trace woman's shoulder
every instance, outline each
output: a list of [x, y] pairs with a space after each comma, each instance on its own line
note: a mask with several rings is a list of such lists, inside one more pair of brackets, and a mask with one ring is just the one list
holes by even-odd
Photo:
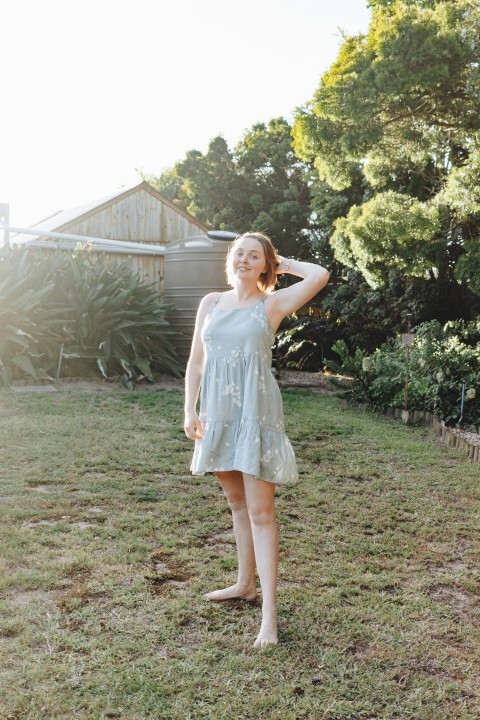
[[223, 294], [219, 292], [211, 292], [204, 296], [201, 301], [202, 304], [208, 304], [212, 302], [217, 302], [220, 297]]
[[208, 311], [213, 305], [217, 304], [219, 300], [223, 293], [219, 292], [211, 292], [203, 297], [200, 303], [199, 310]]

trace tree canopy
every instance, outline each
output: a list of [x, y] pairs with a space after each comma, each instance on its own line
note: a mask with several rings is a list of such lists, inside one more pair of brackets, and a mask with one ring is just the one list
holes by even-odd
[[[368, 34], [345, 38], [336, 61], [324, 75], [313, 98], [297, 115], [293, 130], [295, 151], [303, 160], [314, 164], [325, 196], [325, 184], [343, 198], [355, 188], [354, 202], [335, 222], [331, 241], [336, 257], [343, 263], [360, 271], [373, 287], [384, 284], [390, 271], [399, 269], [407, 276], [459, 280], [480, 293], [480, 154], [480, 6], [473, 0], [417, 2], [374, 0], [372, 20]], [[360, 184], [364, 194], [357, 193]]]
[[148, 175], [145, 179], [167, 197], [180, 205], [212, 228], [243, 232], [254, 230], [268, 232], [281, 253], [310, 257], [312, 252], [312, 235], [316, 229], [311, 220], [311, 196], [309, 187], [312, 171], [310, 164], [300, 160], [293, 152], [291, 126], [284, 118], [276, 118], [267, 123], [255, 124], [232, 150], [222, 136], [213, 137], [205, 154], [195, 150], [189, 151], [184, 159], [158, 177]]
[[288, 331], [298, 352], [322, 353], [308, 361], [321, 368], [325, 353], [337, 337], [370, 351], [407, 324], [407, 315], [414, 323], [474, 318], [480, 311], [480, 10], [479, 0], [368, 0], [373, 14], [367, 34], [344, 38], [336, 60], [323, 76], [312, 99], [296, 112], [293, 129], [283, 117], [254, 125], [232, 149], [221, 135], [212, 139], [205, 154], [193, 149], [172, 168], [148, 180], [164, 194], [211, 227], [238, 231], [259, 230], [269, 233], [282, 254], [318, 258], [333, 271], [319, 317], [298, 320]]

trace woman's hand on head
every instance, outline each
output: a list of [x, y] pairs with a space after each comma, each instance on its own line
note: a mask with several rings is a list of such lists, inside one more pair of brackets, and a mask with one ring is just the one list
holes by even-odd
[[277, 275], [285, 273], [289, 271], [289, 265], [290, 261], [287, 259], [279, 255], [277, 255], [276, 260], [277, 260], [277, 264], [276, 271]]
[[190, 413], [185, 415], [184, 431], [188, 439], [193, 440], [199, 440], [203, 438], [203, 428], [202, 423], [200, 419], [196, 413]]

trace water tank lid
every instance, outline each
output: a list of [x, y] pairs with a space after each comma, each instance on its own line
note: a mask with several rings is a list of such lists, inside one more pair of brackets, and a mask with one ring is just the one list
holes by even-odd
[[166, 246], [165, 255], [182, 250], [193, 250], [198, 249], [213, 248], [214, 244], [211, 239], [207, 238], [206, 235], [201, 235], [197, 236], [190, 236], [177, 241], [173, 242]]
[[230, 242], [234, 240], [240, 236], [240, 233], [233, 232], [221, 230], [207, 230], [207, 236], [211, 239], [218, 240], [222, 240]]

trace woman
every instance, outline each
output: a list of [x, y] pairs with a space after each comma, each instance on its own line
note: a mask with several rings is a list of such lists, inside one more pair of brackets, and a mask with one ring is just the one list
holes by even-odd
[[[271, 349], [276, 331], [282, 319], [304, 305], [326, 285], [330, 274], [322, 266], [278, 256], [269, 238], [261, 233], [247, 233], [233, 241], [227, 257], [227, 277], [232, 290], [222, 293], [211, 293], [204, 297], [199, 307], [185, 382], [185, 434], [196, 443], [191, 469], [193, 474], [216, 473], [231, 509], [238, 556], [238, 580], [233, 586], [206, 594], [208, 600], [217, 601], [239, 598], [251, 601], [257, 597], [255, 566], [258, 571], [262, 593], [262, 624], [254, 646], [259, 647], [277, 642], [277, 610], [278, 536], [274, 503], [275, 485], [297, 480], [295, 456], [284, 431], [282, 402], [278, 386], [271, 372]], [[273, 291], [279, 273], [289, 273], [303, 279], [289, 287]], [[196, 408], [201, 385], [201, 410], [198, 416]]]

